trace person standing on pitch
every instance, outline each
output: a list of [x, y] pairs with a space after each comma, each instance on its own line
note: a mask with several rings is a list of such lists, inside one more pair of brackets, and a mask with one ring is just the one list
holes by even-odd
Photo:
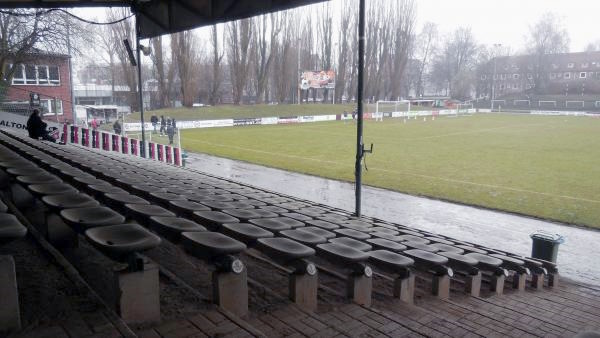
[[160, 126], [160, 136], [164, 136], [163, 135], [166, 131], [166, 122], [164, 116], [165, 115], [161, 115]]
[[174, 124], [170, 119], [167, 124], [167, 135], [169, 139], [169, 144], [171, 145], [173, 144], [174, 130]]
[[120, 135], [122, 130], [121, 126], [118, 120], [119, 119], [115, 120], [114, 124], [113, 125], [114, 133]]
[[153, 133], [156, 134], [156, 130], [158, 122], [158, 119], [156, 115], [152, 115], [150, 120], [152, 124], [153, 128]]

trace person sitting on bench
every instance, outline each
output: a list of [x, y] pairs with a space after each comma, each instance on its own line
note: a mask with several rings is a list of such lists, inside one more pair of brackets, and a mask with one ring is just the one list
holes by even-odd
[[43, 122], [39, 115], [39, 109], [34, 109], [27, 122], [27, 129], [30, 137], [36, 139], [42, 138], [42, 139], [47, 141], [56, 142], [54, 138], [50, 136], [47, 130], [47, 123]]

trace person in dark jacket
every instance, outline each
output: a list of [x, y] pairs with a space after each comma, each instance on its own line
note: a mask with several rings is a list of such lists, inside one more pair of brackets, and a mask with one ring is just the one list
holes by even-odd
[[166, 121], [163, 114], [162, 116], [161, 114], [160, 125], [160, 135], [163, 136], [163, 135], [166, 131]]
[[156, 131], [156, 130], [158, 122], [158, 117], [156, 115], [152, 115], [150, 120], [152, 124], [153, 128], [153, 132], [155, 135]]
[[26, 126], [30, 137], [36, 139], [42, 138], [44, 140], [55, 142], [56, 140], [49, 135], [47, 129], [47, 123], [43, 122], [39, 114], [39, 109], [34, 109], [27, 122]]
[[122, 130], [122, 128], [118, 120], [115, 120], [114, 124], [113, 125], [114, 133], [120, 135]]
[[167, 128], [166, 132], [169, 139], [169, 144], [171, 145], [173, 144], [174, 130], [174, 124], [173, 122], [169, 120], [167, 124]]

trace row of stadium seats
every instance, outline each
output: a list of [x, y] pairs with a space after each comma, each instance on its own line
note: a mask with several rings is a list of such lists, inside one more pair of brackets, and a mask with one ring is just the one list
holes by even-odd
[[[370, 218], [355, 219], [345, 212], [242, 185], [200, 173], [112, 153], [95, 152], [85, 148], [58, 146], [32, 140], [18, 134], [9, 134], [1, 136], [0, 141], [30, 161], [3, 162], [0, 166], [19, 183], [44, 202], [51, 214], [59, 214], [62, 220], [87, 238], [97, 248], [113, 259], [128, 262], [132, 272], [145, 268], [136, 253], [157, 246], [161, 241], [153, 232], [170, 242], [181, 245], [185, 251], [214, 265], [213, 298], [219, 305], [243, 315], [247, 310], [246, 268], [238, 255], [249, 248], [290, 269], [290, 299], [308, 309], [315, 309], [317, 302], [317, 268], [327, 267], [339, 271], [348, 281], [347, 294], [356, 302], [367, 305], [371, 302], [371, 268], [395, 281], [394, 295], [408, 302], [413, 300], [415, 274], [430, 280], [435, 294], [442, 298], [449, 296], [451, 278], [464, 284], [466, 291], [475, 296], [479, 295], [481, 282], [485, 281], [495, 293], [502, 293], [505, 278], [509, 275], [515, 288], [524, 289], [528, 275], [536, 288], [542, 287], [546, 275], [550, 276], [548, 285], [556, 284], [557, 272], [553, 264], [523, 257], [430, 233]], [[51, 229], [46, 231], [51, 239]]]

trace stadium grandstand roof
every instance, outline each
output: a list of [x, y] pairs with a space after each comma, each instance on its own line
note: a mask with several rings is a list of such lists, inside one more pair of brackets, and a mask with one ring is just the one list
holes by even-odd
[[116, 0], [27, 0], [0, 0], [0, 8], [17, 8], [94, 7], [98, 6], [115, 7], [119, 6], [131, 8], [140, 21], [140, 38], [148, 38], [165, 34], [178, 32], [199, 27], [245, 18], [262, 14], [284, 10], [304, 5], [326, 1], [324, 0], [158, 0], [138, 1]]

